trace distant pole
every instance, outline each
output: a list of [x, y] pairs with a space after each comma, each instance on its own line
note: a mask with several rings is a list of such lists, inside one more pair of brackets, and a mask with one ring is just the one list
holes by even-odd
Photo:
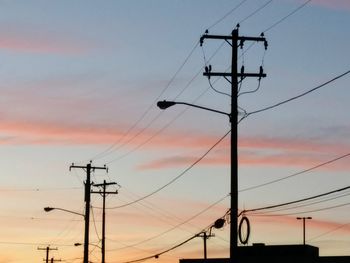
[[45, 262], [48, 263], [49, 263], [49, 254], [50, 250], [58, 250], [58, 248], [50, 248], [48, 245], [46, 248], [42, 248], [38, 247], [37, 250], [45, 250], [46, 252], [46, 257]]
[[307, 244], [306, 243], [306, 236], [305, 231], [306, 233], [305, 227], [306, 229], [306, 225], [305, 221], [307, 220], [311, 220], [313, 218], [311, 217], [297, 217], [297, 220], [302, 220], [303, 222], [303, 245]]
[[102, 223], [102, 238], [101, 255], [102, 253], [101, 262], [104, 263], [105, 263], [105, 200], [107, 195], [110, 194], [117, 194], [118, 192], [119, 191], [111, 192], [107, 192], [106, 189], [108, 185], [114, 185], [117, 183], [113, 182], [107, 183], [105, 179], [103, 183], [104, 184], [93, 184], [94, 187], [102, 187], [103, 192], [99, 191], [91, 191], [91, 193], [97, 193], [102, 195], [103, 199], [103, 204]]
[[85, 166], [77, 166], [73, 164], [70, 166], [70, 170], [73, 168], [80, 168], [85, 170], [86, 172], [86, 179], [87, 177], [85, 184], [85, 217], [84, 215], [85, 221], [84, 244], [84, 256], [83, 263], [89, 263], [89, 258], [88, 260], [89, 254], [89, 225], [90, 219], [89, 221], [90, 215], [90, 202], [91, 182], [91, 171], [93, 170], [100, 169], [107, 170], [106, 166], [101, 167], [97, 167], [91, 166], [91, 162]]
[[198, 233], [198, 237], [202, 237], [204, 242], [204, 259], [207, 259], [207, 239], [210, 239], [208, 238], [215, 236], [211, 234], [208, 235], [205, 231], [203, 232], [199, 234]]

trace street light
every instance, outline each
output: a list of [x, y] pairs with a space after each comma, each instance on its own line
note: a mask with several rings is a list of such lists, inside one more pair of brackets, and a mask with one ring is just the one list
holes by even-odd
[[[44, 207], [44, 211], [47, 212], [49, 212], [53, 210], [58, 210], [69, 213], [77, 215], [84, 217], [85, 220], [86, 218], [85, 215], [77, 212], [61, 208], [53, 207]], [[85, 259], [89, 262], [85, 256], [85, 255], [89, 253], [88, 252], [89, 248], [88, 247], [88, 243], [85, 245], [84, 243], [84, 263], [85, 263]], [[88, 232], [87, 234], [85, 230], [85, 235], [88, 235]], [[86, 224], [86, 219], [85, 221]]]
[[184, 102], [180, 102], [170, 101], [162, 100], [164, 101], [159, 101], [158, 100], [157, 105], [160, 109], [164, 110], [174, 105], [178, 104], [185, 105], [197, 108], [202, 109], [209, 111], [215, 112], [217, 113], [226, 115], [231, 118], [231, 114], [221, 111], [205, 107], [189, 103]]
[[310, 220], [313, 218], [311, 217], [297, 217], [297, 220], [303, 220], [303, 245], [304, 245], [306, 244], [305, 239], [305, 229], [306, 227], [305, 222], [306, 220]]
[[[102, 249], [102, 247], [98, 246], [99, 245], [89, 243], [89, 245], [94, 246], [100, 249]], [[81, 246], [84, 244], [80, 243], [74, 243], [74, 246]]]
[[230, 180], [231, 197], [230, 204], [231, 213], [230, 236], [230, 256], [231, 262], [238, 262], [236, 261], [232, 261], [234, 255], [236, 258], [238, 254], [233, 254], [238, 252], [237, 246], [238, 234], [237, 230], [238, 220], [237, 216], [238, 214], [238, 158], [237, 135], [237, 119], [238, 111], [232, 103], [231, 108], [231, 114], [229, 113], [213, 109], [185, 102], [181, 102], [169, 101], [164, 100], [162, 101], [158, 101], [157, 105], [160, 109], [164, 110], [174, 105], [179, 104], [185, 105], [217, 113], [222, 114], [228, 116], [231, 124], [230, 164], [231, 169]]
[[58, 210], [74, 214], [82, 216], [85, 218], [85, 215], [80, 213], [65, 209], [61, 208], [53, 207], [44, 207], [44, 211], [47, 212], [49, 212], [53, 210]]

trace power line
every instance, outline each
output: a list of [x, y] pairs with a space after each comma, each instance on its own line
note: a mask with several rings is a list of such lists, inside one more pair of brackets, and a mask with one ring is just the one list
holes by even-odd
[[258, 208], [252, 209], [243, 210], [240, 214], [240, 215], [246, 213], [254, 212], [258, 211], [267, 210], [274, 208], [285, 206], [289, 205], [306, 201], [318, 198], [332, 194], [344, 191], [350, 189], [350, 186], [346, 186], [348, 187], [345, 187], [334, 190], [324, 193], [309, 197], [293, 201], [283, 203], [279, 204], [262, 207]]
[[350, 202], [346, 202], [348, 203], [338, 204], [340, 205], [328, 206], [328, 207], [311, 210], [304, 211], [292, 213], [274, 214], [250, 214], [253, 216], [285, 216], [294, 215], [310, 213], [323, 211], [330, 210], [337, 208], [338, 208], [350, 205]]
[[[162, 251], [162, 252], [155, 254], [151, 256], [146, 257], [134, 260], [122, 262], [123, 263], [132, 263], [139, 262], [154, 258], [158, 258], [162, 255], [179, 247], [187, 243], [193, 239], [198, 237], [198, 235], [199, 235], [210, 230], [211, 228], [215, 227], [215, 223], [211, 224], [198, 233], [188, 238], [180, 243], [175, 245], [168, 249]], [[215, 221], [217, 222], [219, 220], [224, 220], [225, 223], [225, 221], [228, 223], [225, 218], [226, 218], [229, 213], [229, 211], [227, 211], [223, 217], [222, 217]]]
[[284, 21], [286, 19], [301, 9], [305, 6], [310, 2], [313, 0], [308, 0], [302, 4], [295, 9], [291, 12], [267, 28], [263, 31], [264, 33], [271, 30], [273, 28]]
[[244, 22], [256, 14], [267, 6], [271, 3], [272, 3], [273, 0], [270, 0], [266, 2], [261, 6], [250, 14], [241, 20], [240, 20], [239, 24], [243, 23]]
[[90, 159], [99, 159], [105, 156], [109, 152], [117, 145], [135, 128], [145, 117], [154, 106], [155, 104], [170, 86], [173, 82], [179, 73], [183, 68], [198, 46], [200, 42], [196, 42], [196, 43], [181, 65], [180, 66], [167, 84], [160, 93], [153, 101], [136, 122], [124, 133], [120, 139], [102, 152], [96, 155], [92, 158]]
[[285, 177], [273, 180], [257, 185], [245, 188], [240, 190], [239, 192], [243, 192], [255, 189], [268, 185], [281, 181], [294, 177], [298, 175], [306, 173], [319, 168], [335, 162], [350, 156], [350, 153], [347, 153], [343, 155], [330, 160], [319, 164], [307, 169], [297, 172]]
[[296, 96], [292, 97], [288, 99], [275, 104], [264, 108], [247, 113], [248, 114], [244, 117], [246, 118], [250, 116], [251, 115], [255, 114], [269, 110], [273, 109], [282, 105], [290, 102], [294, 100], [298, 99], [315, 91], [345, 76], [350, 73], [350, 70], [347, 71], [321, 84], [316, 87], [309, 90]]
[[334, 197], [325, 198], [318, 201], [314, 201], [308, 202], [307, 200], [305, 204], [291, 206], [291, 207], [276, 209], [272, 209], [274, 210], [267, 212], [269, 213], [273, 213], [281, 211], [291, 210], [295, 209], [309, 206], [313, 205], [330, 201], [344, 197], [349, 196], [350, 194], [350, 193], [346, 193], [342, 194], [339, 194]]
[[208, 30], [215, 26], [221, 22], [228, 16], [231, 14], [243, 4], [248, 0], [244, 0], [242, 1], [234, 7], [222, 17], [215, 22], [210, 26], [209, 25]]
[[346, 223], [344, 224], [343, 224], [337, 227], [325, 232], [321, 234], [311, 238], [306, 241], [310, 241], [309, 242], [319, 238], [335, 231], [346, 226], [350, 224], [350, 223]]
[[[157, 193], [173, 183], [179, 179], [187, 172], [191, 169], [198, 163], [208, 155], [210, 151], [216, 147], [231, 131], [230, 129], [229, 131], [222, 136], [217, 142], [215, 142], [213, 146], [212, 146], [202, 155], [194, 162], [187, 168], [177, 176], [164, 185], [160, 187], [152, 192], [146, 195], [131, 202], [121, 205], [113, 207], [105, 208], [108, 209], [115, 209], [125, 207], [134, 204], [143, 200]], [[94, 207], [97, 208], [101, 208], [99, 207]]]
[[[131, 131], [135, 129], [137, 125], [141, 122], [154, 106], [155, 104], [159, 99], [161, 97], [174, 81], [177, 76], [186, 64], [190, 58], [193, 54], [196, 48], [198, 47], [199, 43], [197, 40], [196, 43], [187, 56], [183, 62], [174, 74], [170, 80], [164, 88], [160, 93], [153, 101], [136, 122], [123, 134], [119, 140], [103, 151], [91, 158], [89, 159], [93, 160], [102, 158], [107, 155], [108, 155], [111, 150], [123, 140], [126, 136], [130, 134]], [[248, 0], [243, 0], [218, 20], [210, 26], [207, 28], [209, 29], [215, 26], [231, 14], [237, 9], [245, 2]], [[182, 90], [178, 96], [183, 92]]]
[[151, 237], [133, 244], [132, 245], [128, 245], [124, 247], [115, 249], [110, 249], [107, 251], [114, 251], [119, 250], [130, 247], [134, 247], [141, 244], [148, 242], [166, 234], [174, 230], [191, 221], [204, 213], [213, 207], [227, 198], [231, 194], [228, 194], [226, 195], [207, 207], [189, 218], [182, 222], [163, 232]]

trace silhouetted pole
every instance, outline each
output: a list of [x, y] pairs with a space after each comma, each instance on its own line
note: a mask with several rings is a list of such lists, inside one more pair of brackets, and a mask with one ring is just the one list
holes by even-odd
[[49, 251], [52, 250], [58, 250], [58, 248], [50, 248], [48, 245], [46, 248], [42, 248], [38, 247], [37, 250], [45, 250], [46, 252], [46, 260], [45, 258], [46, 263], [49, 263]]
[[102, 263], [105, 263], [105, 200], [107, 195], [110, 194], [117, 194], [118, 192], [119, 191], [112, 192], [108, 192], [106, 191], [106, 187], [109, 185], [114, 185], [117, 183], [113, 182], [108, 183], [104, 180], [103, 184], [93, 184], [93, 186], [98, 187], [102, 187], [103, 191], [91, 191], [91, 193], [98, 193], [102, 195], [103, 199], [103, 203], [102, 222], [102, 242], [101, 251], [102, 255], [101, 259]]
[[[244, 41], [263, 41], [267, 49], [267, 43], [262, 34], [261, 37], [247, 37], [239, 36], [238, 29], [239, 25], [233, 30], [231, 36], [212, 35], [204, 34], [200, 39], [200, 44], [202, 45], [204, 39], [219, 39], [224, 40], [230, 44], [232, 48], [231, 69], [231, 73], [221, 72], [211, 72], [211, 66], [206, 67], [206, 71], [203, 75], [209, 78], [212, 76], [221, 76], [231, 82], [231, 112], [230, 116], [231, 128], [231, 148], [230, 153], [231, 176], [230, 180], [231, 194], [231, 199], [230, 204], [231, 208], [230, 225], [230, 262], [238, 262], [237, 255], [238, 257], [238, 232], [237, 228], [238, 224], [238, 154], [238, 129], [237, 125], [238, 121], [238, 78], [240, 77], [242, 82], [245, 77], [257, 77], [259, 78], [266, 77], [261, 66], [259, 73], [245, 73], [243, 66], [240, 73], [238, 73], [238, 47], [243, 47]], [[227, 79], [231, 77], [231, 81]], [[228, 41], [231, 40], [231, 43]]]
[[312, 219], [312, 217], [297, 217], [297, 220], [302, 220], [303, 222], [303, 245], [307, 244], [306, 243], [306, 233], [305, 235], [306, 229], [305, 230], [306, 226], [306, 225], [305, 221], [308, 220]]
[[57, 260], [56, 260], [52, 257], [50, 261], [52, 263], [56, 262], [57, 261], [63, 261], [61, 259]]
[[198, 233], [198, 237], [202, 237], [204, 242], [204, 259], [207, 259], [207, 239], [210, 239], [208, 238], [215, 236], [211, 234], [208, 235], [205, 231], [203, 232], [199, 234]]
[[70, 166], [70, 170], [73, 168], [78, 168], [86, 170], [85, 195], [85, 222], [84, 243], [84, 254], [83, 263], [89, 263], [88, 256], [89, 258], [89, 225], [90, 219], [89, 221], [90, 215], [90, 202], [91, 182], [91, 170], [102, 169], [107, 170], [106, 166], [101, 167], [97, 167], [91, 166], [91, 162], [85, 166], [77, 166], [73, 164]]

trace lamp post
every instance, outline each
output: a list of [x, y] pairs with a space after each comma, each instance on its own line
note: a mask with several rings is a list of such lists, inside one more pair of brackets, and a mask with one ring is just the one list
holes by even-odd
[[[69, 210], [61, 208], [53, 207], [44, 207], [44, 211], [47, 212], [49, 212], [53, 210], [57, 210], [73, 214], [78, 215], [84, 217], [85, 220], [86, 218], [84, 214]], [[88, 254], [88, 245], [87, 243], [85, 246], [84, 244], [84, 255], [87, 254]], [[86, 236], [86, 231], [85, 234]], [[84, 259], [85, 261], [85, 256]], [[87, 251], [85, 251], [86, 249]]]
[[231, 214], [230, 218], [231, 222], [230, 227], [230, 256], [231, 262], [237, 262], [237, 260], [233, 260], [233, 255], [238, 256], [232, 252], [237, 248], [237, 235], [238, 237], [237, 229], [238, 221], [237, 217], [238, 213], [238, 164], [237, 129], [237, 113], [238, 115], [237, 107], [231, 104], [231, 114], [229, 113], [213, 109], [185, 102], [181, 102], [169, 101], [164, 100], [159, 102], [158, 100], [157, 105], [160, 109], [164, 110], [174, 105], [179, 104], [185, 105], [217, 113], [228, 116], [231, 124], [230, 161], [231, 172], [230, 175], [230, 185], [231, 197], [230, 204]]
[[44, 210], [45, 212], [49, 212], [53, 210], [58, 210], [74, 214], [79, 215], [85, 217], [85, 215], [80, 213], [65, 209], [61, 208], [53, 207], [45, 207]]
[[303, 245], [304, 245], [306, 244], [305, 239], [305, 230], [306, 226], [305, 222], [306, 220], [310, 220], [313, 218], [311, 217], [297, 217], [297, 220], [303, 220]]

